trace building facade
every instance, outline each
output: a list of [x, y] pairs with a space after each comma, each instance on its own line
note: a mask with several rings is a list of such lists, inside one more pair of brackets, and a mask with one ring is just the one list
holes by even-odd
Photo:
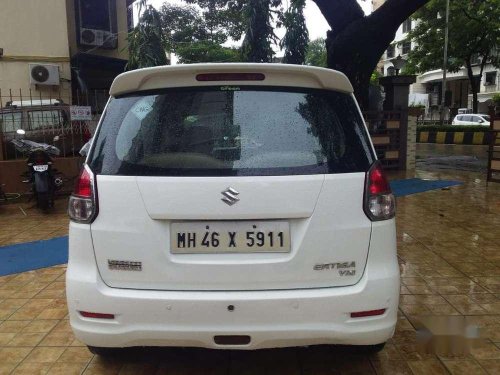
[[0, 16], [0, 86], [2, 102], [12, 96], [28, 98], [57, 97], [70, 104], [75, 91], [86, 91], [109, 88], [113, 78], [124, 70], [128, 57], [126, 36], [128, 30], [132, 23], [131, 7], [134, 0], [22, 0], [2, 0]]
[[[1, 0], [0, 13], [0, 183], [15, 180], [11, 177], [24, 168], [22, 161], [25, 155], [14, 147], [12, 140], [16, 138], [19, 130], [23, 129], [26, 138], [37, 142], [53, 144], [59, 148], [63, 157], [78, 157], [80, 148], [90, 137], [107, 101], [109, 89], [115, 77], [125, 70], [128, 58], [127, 33], [133, 25], [133, 0]], [[80, 105], [90, 107], [85, 109], [89, 115], [85, 119], [75, 120], [71, 117], [71, 105]]]
[[[440, 108], [442, 97], [442, 87], [443, 73], [442, 69], [425, 72], [417, 76], [417, 82], [410, 87], [410, 104], [426, 106], [426, 118], [430, 120], [437, 120], [440, 116]], [[457, 72], [447, 73], [447, 82], [446, 89], [450, 104], [447, 113], [449, 119], [453, 118], [460, 108], [472, 109], [472, 100], [471, 88], [465, 66]], [[379, 71], [384, 75], [391, 75], [395, 74], [393, 62], [399, 56], [405, 60], [409, 52], [414, 48], [415, 44], [411, 41], [406, 40], [409, 32], [415, 25], [415, 21], [408, 19], [399, 27], [394, 40], [384, 54], [378, 67]], [[479, 77], [480, 69], [480, 61], [476, 61], [473, 67], [473, 71], [480, 81], [480, 91], [478, 95], [479, 106], [478, 113], [488, 113], [488, 108], [492, 103], [493, 95], [500, 93], [500, 71], [491, 64], [486, 65], [481, 77]], [[374, 10], [383, 4], [386, 0], [373, 0]]]

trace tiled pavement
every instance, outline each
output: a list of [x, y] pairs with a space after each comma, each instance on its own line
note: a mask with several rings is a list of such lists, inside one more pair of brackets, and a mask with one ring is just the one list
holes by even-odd
[[[85, 347], [73, 337], [68, 323], [64, 292], [64, 265], [0, 278], [0, 374], [259, 374], [447, 374], [500, 374], [500, 185], [486, 186], [483, 176], [467, 173], [460, 174], [421, 172], [417, 177], [430, 178], [456, 178], [465, 180], [465, 186], [406, 197], [398, 199], [398, 242], [402, 281], [399, 324], [395, 336], [381, 353], [370, 357], [359, 355], [348, 349], [332, 347], [298, 348], [249, 352], [212, 351], [188, 349], [152, 349], [128, 351], [116, 359], [107, 360], [91, 355]], [[471, 322], [480, 326], [485, 339], [472, 349], [469, 355], [461, 357], [439, 357], [433, 354], [422, 354], [417, 351], [414, 323], [419, 316], [431, 314], [445, 316], [467, 316]], [[25, 216], [18, 205], [0, 206], [0, 245], [50, 238], [66, 234], [67, 225], [64, 202], [60, 201], [56, 212], [46, 216], [24, 204]]]

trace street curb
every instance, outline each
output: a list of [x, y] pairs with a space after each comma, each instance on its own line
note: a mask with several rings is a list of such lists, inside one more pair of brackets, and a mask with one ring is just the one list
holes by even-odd
[[426, 131], [422, 131], [417, 133], [417, 143], [426, 143], [449, 144], [477, 145], [489, 145], [490, 135], [488, 132], [467, 132], [469, 131], [461, 132], [454, 132]]

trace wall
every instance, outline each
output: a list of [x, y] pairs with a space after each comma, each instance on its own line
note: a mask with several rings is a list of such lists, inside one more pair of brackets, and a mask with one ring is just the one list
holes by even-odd
[[70, 54], [72, 56], [79, 52], [88, 52], [91, 50], [91, 54], [128, 60], [128, 48], [127, 37], [128, 33], [127, 14], [127, 0], [116, 0], [117, 25], [118, 41], [118, 47], [115, 49], [109, 50], [97, 48], [80, 46], [77, 45], [76, 29], [75, 0], [65, 0], [67, 4], [67, 13], [69, 38]]
[[[8, 193], [19, 193], [23, 194], [28, 192], [31, 188], [29, 184], [22, 183], [22, 180], [26, 178], [21, 176], [23, 173], [27, 171], [26, 160], [13, 160], [11, 161], [0, 161], [0, 183], [6, 185], [1, 188]], [[64, 186], [62, 190], [65, 191], [71, 191], [73, 188], [73, 183], [74, 179], [78, 174], [84, 158], [76, 157], [69, 158], [54, 158], [54, 167], [63, 173], [64, 177], [70, 179]]]
[[[46, 63], [59, 65], [62, 79], [70, 79], [70, 69], [67, 26], [66, 19], [66, 0], [2, 0], [0, 15], [0, 46], [4, 51], [4, 56], [0, 60], [0, 88], [4, 97], [9, 89], [16, 90], [18, 96], [20, 88], [24, 95], [29, 95], [30, 88], [35, 92], [34, 96], [54, 89], [50, 87], [45, 87], [30, 85], [29, 68], [28, 63]], [[60, 88], [69, 96], [70, 86], [69, 82], [65, 82]]]

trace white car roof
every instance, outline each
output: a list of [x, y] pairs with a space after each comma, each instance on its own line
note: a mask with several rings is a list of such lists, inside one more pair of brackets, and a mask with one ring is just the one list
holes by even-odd
[[[299, 87], [334, 90], [346, 93], [353, 93], [353, 88], [347, 77], [341, 72], [324, 68], [298, 65], [284, 64], [254, 63], [227, 63], [219, 64], [212, 63], [208, 64], [197, 64], [165, 66], [141, 69], [124, 73], [115, 78], [110, 90], [112, 97], [134, 92], [175, 87], [187, 87], [223, 85], [246, 85]], [[266, 79], [258, 81], [197, 81], [196, 76], [205, 73], [263, 73]]]
[[54, 99], [35, 99], [33, 100], [13, 101], [7, 103], [7, 107], [10, 106], [15, 107], [13, 106], [21, 107], [42, 106], [47, 106], [63, 104], [62, 100]]

